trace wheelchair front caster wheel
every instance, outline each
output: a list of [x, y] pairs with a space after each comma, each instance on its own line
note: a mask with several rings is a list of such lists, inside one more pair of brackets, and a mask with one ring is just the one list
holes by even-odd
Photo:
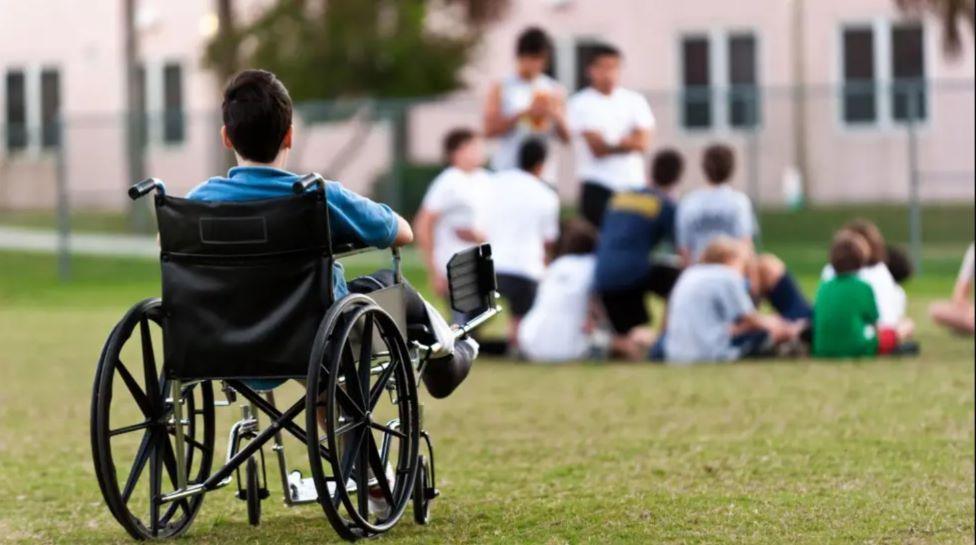
[[247, 507], [248, 523], [253, 526], [257, 526], [260, 524], [261, 508], [261, 502], [262, 498], [259, 480], [258, 468], [256, 460], [253, 457], [248, 459], [245, 470], [246, 478], [246, 488], [245, 492]]
[[418, 466], [417, 477], [413, 492], [413, 511], [414, 519], [417, 524], [424, 525], [428, 524], [430, 520], [430, 504], [435, 495], [430, 478], [428, 465], [424, 456], [420, 455], [418, 459]]

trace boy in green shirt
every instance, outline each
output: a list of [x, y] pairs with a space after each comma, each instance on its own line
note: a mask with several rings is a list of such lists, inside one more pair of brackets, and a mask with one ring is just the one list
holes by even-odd
[[820, 285], [814, 305], [813, 346], [813, 355], [817, 357], [852, 358], [893, 353], [905, 339], [912, 334], [911, 327], [888, 328], [877, 326], [879, 314], [873, 290], [868, 284], [857, 277], [857, 272], [866, 264], [870, 250], [867, 241], [858, 234], [845, 230], [836, 235], [830, 251], [830, 262], [836, 272], [836, 276]]

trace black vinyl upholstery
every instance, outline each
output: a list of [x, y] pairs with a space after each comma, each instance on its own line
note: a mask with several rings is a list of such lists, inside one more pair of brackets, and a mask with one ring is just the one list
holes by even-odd
[[279, 199], [243, 202], [205, 202], [158, 196], [156, 202], [161, 250], [164, 347], [167, 371], [171, 376], [184, 379], [304, 377], [318, 324], [332, 303], [332, 251], [325, 198], [321, 190]]

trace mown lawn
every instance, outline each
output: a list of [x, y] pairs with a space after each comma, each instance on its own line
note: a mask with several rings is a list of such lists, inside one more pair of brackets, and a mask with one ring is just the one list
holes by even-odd
[[[911, 311], [919, 322], [923, 356], [908, 360], [823, 363], [792, 361], [672, 368], [649, 365], [577, 364], [554, 368], [487, 360], [479, 362], [468, 382], [449, 400], [426, 402], [427, 423], [436, 441], [442, 497], [435, 504], [431, 526], [417, 527], [408, 517], [380, 543], [654, 543], [974, 543], [974, 341], [953, 337], [930, 326], [923, 315], [929, 299], [950, 291], [951, 273], [928, 273], [911, 284]], [[108, 330], [132, 302], [158, 292], [156, 264], [144, 261], [75, 259], [72, 284], [57, 284], [51, 257], [0, 252], [0, 543], [129, 543], [102, 502], [93, 473], [88, 438], [89, 397], [95, 362]], [[272, 499], [264, 503], [264, 523], [256, 530], [246, 524], [244, 505], [227, 489], [210, 495], [184, 543], [329, 543], [337, 541], [317, 506], [288, 509], [280, 501], [280, 485], [272, 479]], [[936, 263], [957, 261], [965, 244], [951, 240], [926, 257]], [[218, 449], [236, 409], [222, 409]], [[815, 255], [816, 246], [792, 247], [783, 243], [777, 252]], [[804, 287], [813, 290], [816, 268], [800, 266]], [[298, 445], [288, 445], [295, 461], [303, 455]], [[407, 276], [420, 278], [412, 265]], [[352, 274], [369, 265], [353, 265]]]

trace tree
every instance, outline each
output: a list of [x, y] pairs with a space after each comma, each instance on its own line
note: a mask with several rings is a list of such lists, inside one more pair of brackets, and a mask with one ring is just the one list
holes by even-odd
[[950, 55], [955, 56], [961, 54], [963, 43], [963, 36], [961, 28], [967, 26], [972, 33], [974, 29], [974, 0], [895, 0], [901, 9], [910, 12], [921, 13], [926, 11], [935, 13], [941, 20], [944, 31], [944, 44], [946, 52]]
[[[361, 96], [398, 97], [422, 96], [447, 92], [460, 87], [460, 71], [467, 64], [484, 26], [502, 16], [509, 0], [279, 0], [248, 24], [235, 28], [228, 0], [218, 0], [222, 27], [208, 46], [206, 60], [222, 77], [232, 73], [239, 65], [261, 67], [273, 71], [287, 83], [295, 101]], [[427, 17], [435, 8], [443, 11], [438, 14], [453, 18], [450, 32], [435, 32]]]

